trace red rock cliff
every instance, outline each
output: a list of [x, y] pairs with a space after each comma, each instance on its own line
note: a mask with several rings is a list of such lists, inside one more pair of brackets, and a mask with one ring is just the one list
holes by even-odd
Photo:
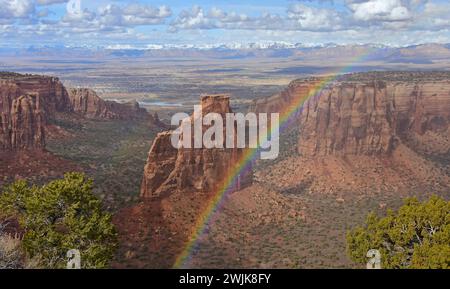
[[3, 73], [0, 77], [0, 149], [4, 150], [36, 148], [43, 148], [45, 144], [45, 136], [44, 129], [46, 125], [46, 121], [58, 111], [72, 111], [67, 92], [64, 87], [58, 79], [51, 77], [31, 76]]
[[[237, 165], [244, 151], [236, 148], [224, 149], [200, 149], [190, 148], [175, 149], [171, 144], [170, 140], [172, 132], [162, 132], [157, 136], [149, 153], [148, 160], [144, 170], [144, 175], [141, 190], [141, 196], [144, 198], [150, 198], [174, 191], [215, 191], [221, 183], [233, 166]], [[202, 97], [201, 102], [203, 115], [212, 112], [224, 115], [231, 112], [228, 96], [218, 95]], [[240, 174], [233, 190], [238, 190], [252, 183], [252, 177], [250, 172]], [[208, 128], [203, 125], [205, 131]]]
[[419, 142], [429, 134], [433, 134], [433, 138], [445, 140], [449, 135], [450, 113], [450, 77], [440, 77], [436, 79], [422, 79], [412, 74], [411, 79], [390, 79], [377, 80], [374, 76], [373, 80], [357, 79], [353, 76], [328, 83], [316, 96], [312, 91], [324, 82], [322, 78], [316, 78], [293, 81], [285, 91], [272, 97], [257, 101], [253, 109], [259, 112], [279, 112], [296, 100], [304, 98], [308, 95], [315, 95], [306, 101], [296, 118], [300, 131], [298, 146], [299, 152], [304, 156], [321, 155], [346, 155], [350, 154], [359, 155], [384, 154], [390, 153], [398, 143], [407, 138]]
[[[121, 243], [120, 254], [136, 256], [143, 256], [148, 262], [143, 264], [133, 257], [127, 261], [132, 267], [171, 268], [195, 229], [198, 219], [212, 203], [217, 195], [217, 188], [227, 176], [227, 172], [235, 166], [244, 152], [242, 149], [191, 149], [185, 148], [177, 149], [172, 146], [171, 141], [172, 131], [167, 131], [159, 134], [154, 141], [149, 153], [147, 163], [145, 167], [141, 190], [142, 201], [136, 205], [122, 210], [114, 216], [114, 221], [120, 234]], [[223, 114], [231, 111], [228, 97], [221, 95], [203, 96], [201, 102], [203, 115], [212, 112]], [[239, 181], [234, 183], [230, 190], [234, 192], [252, 184], [252, 170], [240, 174]], [[121, 263], [114, 266], [122, 267]]]
[[45, 148], [45, 132], [49, 120], [57, 117], [57, 113], [66, 113], [70, 115], [75, 113], [88, 118], [96, 118], [130, 120], [148, 118], [156, 125], [163, 126], [159, 119], [149, 115], [144, 108], [140, 108], [137, 102], [122, 104], [101, 99], [92, 89], [72, 89], [68, 92], [58, 78], [34, 75], [24, 75], [13, 73], [0, 73], [0, 150], [7, 150], [41, 148]]
[[100, 98], [92, 89], [80, 88], [76, 89], [69, 89], [69, 95], [72, 106], [75, 112], [89, 118], [118, 119], [128, 120], [132, 119], [143, 118], [149, 116], [147, 112], [144, 108], [140, 108], [138, 102], [126, 103], [119, 103], [112, 101], [106, 101]]

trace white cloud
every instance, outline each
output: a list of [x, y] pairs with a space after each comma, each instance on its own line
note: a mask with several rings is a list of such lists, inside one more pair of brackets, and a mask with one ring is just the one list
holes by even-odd
[[151, 25], [159, 24], [163, 23], [166, 19], [172, 15], [172, 11], [168, 6], [154, 7], [146, 5], [135, 4], [131, 4], [122, 8], [122, 7], [114, 5], [107, 5], [106, 7], [100, 8], [100, 16], [99, 20], [102, 24], [106, 25], [121, 26], [128, 26]]
[[70, 23], [74, 25], [75, 26], [79, 25], [83, 25], [87, 22], [91, 22], [95, 20], [97, 15], [93, 12], [88, 10], [89, 9], [85, 9], [80, 12], [82, 13], [74, 13], [68, 12], [62, 17], [61, 22], [64, 23]]
[[323, 30], [336, 30], [340, 28], [340, 18], [339, 14], [331, 10], [327, 9], [310, 8], [302, 4], [297, 4], [290, 7], [287, 12], [287, 16], [284, 17], [277, 14], [263, 13], [259, 16], [251, 17], [245, 14], [232, 11], [226, 12], [217, 8], [213, 8], [207, 12], [199, 6], [195, 6], [188, 10], [183, 10], [171, 24], [171, 30], [176, 31], [182, 29], [218, 29], [241, 30], [282, 30], [286, 31], [293, 30], [318, 31]]
[[418, 16], [419, 23], [417, 23], [417, 29], [436, 30], [444, 29], [446, 28], [450, 28], [450, 7], [448, 4], [428, 2], [424, 6], [424, 10], [422, 14]]
[[372, 21], [376, 20], [387, 21], [402, 21], [410, 19], [411, 15], [409, 9], [399, 0], [368, 0], [370, 1], [351, 3], [349, 6], [353, 13], [353, 17], [357, 20], [364, 21]]
[[209, 11], [208, 16], [211, 18], [217, 19], [225, 23], [242, 22], [246, 22], [251, 20], [250, 17], [243, 13], [239, 14], [233, 11], [229, 13], [223, 11], [223, 10], [214, 7]]
[[[297, 37], [299, 42], [306, 41], [310, 38], [317, 42], [361, 41], [361, 43], [369, 41], [396, 42], [418, 41], [421, 34], [428, 39], [449, 39], [450, 20], [450, 5], [442, 0], [345, 0], [333, 1], [307, 0], [298, 0], [284, 10], [254, 11], [250, 14], [216, 7], [207, 9], [197, 6], [183, 10], [174, 16], [170, 7], [146, 5], [130, 0], [106, 1], [112, 4], [94, 8], [96, 5], [87, 5], [91, 10], [85, 9], [80, 13], [53, 14], [49, 5], [68, 2], [68, 0], [0, 0], [0, 36], [3, 43], [8, 42], [12, 39], [31, 39], [36, 35], [57, 41], [61, 38], [72, 39], [79, 38], [88, 41], [113, 41], [113, 39], [130, 39], [135, 42], [144, 39], [156, 39], [163, 41], [210, 41], [213, 36], [222, 39], [226, 33], [230, 42], [233, 38], [257, 41], [260, 37], [265, 41], [275, 40], [280, 41]], [[167, 29], [172, 32], [180, 32], [175, 34], [167, 33]], [[148, 28], [144, 29], [133, 29], [144, 26]], [[216, 28], [222, 30], [215, 33]]]
[[294, 20], [298, 25], [298, 29], [301, 30], [317, 31], [322, 30], [339, 30], [341, 27], [341, 18], [339, 14], [335, 11], [328, 9], [320, 9], [311, 7], [301, 4], [296, 4], [291, 6], [288, 10], [288, 18]]
[[183, 10], [171, 24], [171, 31], [175, 31], [179, 29], [206, 29], [223, 28], [220, 19], [226, 17], [226, 14], [221, 10], [214, 8], [211, 11], [209, 17], [204, 11], [201, 7], [196, 5], [197, 6], [193, 6], [191, 10]]
[[7, 19], [28, 18], [33, 12], [34, 14], [35, 8], [34, 3], [30, 0], [0, 0], [0, 18]]

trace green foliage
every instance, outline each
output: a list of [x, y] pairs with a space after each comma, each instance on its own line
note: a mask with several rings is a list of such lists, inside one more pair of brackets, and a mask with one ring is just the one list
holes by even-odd
[[368, 215], [365, 227], [358, 227], [347, 233], [347, 253], [352, 260], [360, 264], [367, 264], [367, 259], [366, 255], [369, 249], [376, 249], [381, 252], [381, 268], [450, 268], [450, 203], [438, 197], [434, 196], [424, 203], [419, 202], [416, 198], [406, 199], [404, 204], [396, 213], [389, 209], [386, 217], [380, 218], [373, 213]]
[[0, 198], [0, 211], [4, 217], [14, 217], [18, 218], [21, 226], [25, 231], [22, 244], [29, 258], [39, 258], [41, 267], [50, 268], [65, 268], [67, 262], [66, 254], [69, 249], [76, 249], [80, 251], [82, 268], [105, 268], [113, 257], [117, 244], [117, 235], [114, 227], [111, 222], [111, 215], [102, 211], [101, 203], [92, 193], [92, 180], [86, 178], [82, 173], [67, 173], [62, 180], [55, 180], [41, 187], [34, 186], [30, 187], [25, 181], [18, 181], [6, 188]]

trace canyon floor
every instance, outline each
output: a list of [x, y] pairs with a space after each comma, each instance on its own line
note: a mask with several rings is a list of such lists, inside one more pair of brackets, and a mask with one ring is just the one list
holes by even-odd
[[445, 166], [441, 164], [425, 164], [404, 156], [408, 153], [406, 148], [392, 159], [382, 158], [376, 160], [364, 157], [349, 162], [339, 158], [313, 159], [305, 159], [301, 157], [290, 157], [276, 164], [257, 170], [257, 180], [253, 186], [230, 195], [205, 235], [199, 240], [198, 244], [186, 266], [197, 268], [344, 268], [356, 266], [347, 259], [345, 240], [347, 230], [363, 223], [368, 213], [372, 211], [384, 216], [387, 209], [397, 209], [402, 203], [402, 199], [413, 196], [423, 199], [435, 194], [448, 198], [450, 189], [450, 176], [441, 170], [448, 170], [448, 160]]
[[148, 122], [136, 121], [90, 119], [75, 120], [61, 116], [55, 124], [62, 128], [67, 134], [63, 137], [50, 139], [47, 144], [47, 150], [54, 155], [74, 163], [78, 164], [79, 168], [95, 180], [95, 192], [104, 202], [108, 209], [113, 210], [137, 202], [142, 176], [142, 171], [152, 141], [158, 130]]
[[[291, 131], [281, 136], [282, 144], [280, 158], [275, 161], [259, 161], [255, 167], [255, 181], [253, 185], [243, 190], [226, 195], [221, 207], [213, 216], [213, 220], [204, 230], [183, 266], [189, 268], [358, 268], [347, 258], [345, 238], [347, 230], [364, 223], [369, 211], [383, 216], [388, 209], [397, 209], [407, 197], [427, 198], [434, 194], [448, 199], [450, 190], [450, 161], [448, 154], [431, 156], [425, 154], [416, 147], [412, 149], [405, 145], [398, 148], [393, 156], [385, 157], [360, 156], [349, 159], [339, 157], [307, 158], [297, 153], [291, 144], [295, 142], [298, 132]], [[194, 193], [188, 200], [179, 195], [175, 194], [161, 201], [157, 200], [148, 204], [126, 209], [116, 216], [116, 222], [123, 231], [122, 246], [114, 266], [120, 268], [171, 268], [185, 245], [183, 237], [163, 229], [169, 227], [174, 231], [183, 232], [193, 228], [182, 228], [182, 223], [175, 221], [194, 219], [193, 213], [199, 210], [199, 203], [208, 201], [208, 196], [200, 193]], [[133, 223], [123, 220], [130, 217], [134, 218]]]

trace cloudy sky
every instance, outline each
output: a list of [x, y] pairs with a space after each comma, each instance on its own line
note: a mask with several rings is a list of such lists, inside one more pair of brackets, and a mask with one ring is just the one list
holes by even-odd
[[449, 0], [231, 0], [223, 1], [201, 0], [143, 0], [139, 1], [125, 0], [0, 0], [0, 47], [21, 47], [33, 45], [110, 46], [144, 46], [150, 44], [190, 44], [203, 45], [223, 43], [275, 42], [282, 41], [293, 43], [318, 44], [331, 42], [340, 44], [357, 43], [373, 43], [391, 45], [405, 45], [429, 42], [450, 43], [450, 7]]

